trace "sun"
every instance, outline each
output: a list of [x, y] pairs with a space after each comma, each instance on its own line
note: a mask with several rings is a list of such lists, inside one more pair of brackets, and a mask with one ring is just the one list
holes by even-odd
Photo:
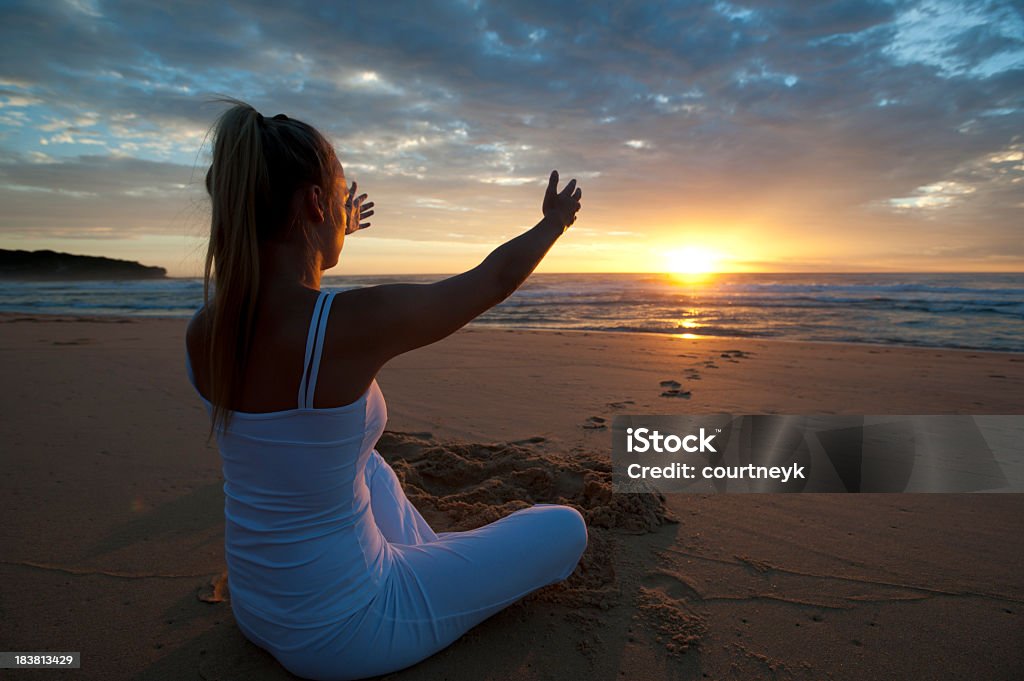
[[705, 275], [717, 272], [721, 258], [720, 254], [710, 249], [695, 246], [671, 250], [663, 252], [664, 264], [664, 271], [675, 274], [686, 275]]

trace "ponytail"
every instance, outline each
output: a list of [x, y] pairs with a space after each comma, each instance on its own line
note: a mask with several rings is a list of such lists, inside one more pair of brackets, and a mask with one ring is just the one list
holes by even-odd
[[250, 352], [260, 288], [260, 256], [262, 242], [287, 236], [298, 225], [290, 206], [295, 190], [314, 183], [328, 189], [329, 201], [336, 201], [333, 190], [336, 179], [336, 155], [324, 136], [306, 124], [280, 114], [268, 121], [250, 105], [232, 98], [218, 98], [232, 106], [220, 115], [213, 127], [213, 160], [205, 179], [212, 206], [210, 239], [205, 260], [203, 298], [212, 323], [206, 325], [211, 411], [210, 437], [217, 428], [227, 430], [240, 394]]
[[[204, 304], [213, 311], [208, 348], [208, 365], [211, 369], [210, 401], [213, 405], [210, 434], [219, 426], [226, 430], [232, 419], [228, 406], [234, 402], [248, 357], [259, 288], [259, 251], [255, 197], [266, 192], [268, 181], [259, 126], [259, 113], [251, 107], [239, 103], [223, 113], [215, 125], [213, 161], [207, 176], [207, 186], [212, 202], [211, 235], [204, 268]], [[211, 278], [215, 284], [211, 306]]]

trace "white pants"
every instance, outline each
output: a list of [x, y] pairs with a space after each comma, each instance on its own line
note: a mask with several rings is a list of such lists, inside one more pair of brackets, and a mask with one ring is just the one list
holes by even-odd
[[539, 504], [516, 512], [480, 528], [468, 531], [435, 533], [406, 496], [394, 471], [375, 450], [367, 465], [365, 475], [370, 490], [373, 516], [392, 553], [392, 567], [385, 585], [369, 605], [329, 631], [325, 631], [305, 650], [274, 655], [285, 668], [301, 677], [323, 681], [359, 679], [392, 672], [414, 664], [447, 647], [474, 626], [533, 591], [568, 578], [575, 568], [587, 545], [587, 529], [580, 512], [564, 505]]

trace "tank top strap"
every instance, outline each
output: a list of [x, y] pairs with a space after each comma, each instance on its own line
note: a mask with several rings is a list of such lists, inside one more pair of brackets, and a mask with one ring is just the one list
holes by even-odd
[[311, 370], [311, 359], [313, 355], [314, 345], [317, 335], [317, 330], [319, 326], [319, 322], [326, 296], [326, 292], [320, 291], [314, 307], [308, 330], [303, 365], [303, 371], [299, 387], [297, 403], [300, 409], [305, 407], [305, 397], [308, 380]]
[[314, 310], [307, 339], [306, 358], [304, 365], [306, 369], [300, 386], [299, 403], [299, 408], [313, 408], [313, 401], [320, 364], [323, 352], [326, 331], [330, 308], [336, 292], [327, 293], [321, 292]]

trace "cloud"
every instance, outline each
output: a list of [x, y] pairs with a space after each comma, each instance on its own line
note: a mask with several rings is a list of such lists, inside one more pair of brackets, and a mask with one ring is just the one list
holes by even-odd
[[[195, 171], [209, 161], [202, 144], [219, 108], [203, 103], [214, 92], [241, 97], [269, 115], [282, 112], [318, 125], [335, 142], [347, 170], [380, 199], [376, 226], [390, 223], [394, 240], [439, 240], [454, 232], [492, 240], [535, 215], [548, 171], [585, 178], [587, 218], [613, 225], [650, 220], [649, 239], [668, 238], [677, 223], [753, 224], [770, 218], [793, 242], [842, 243], [855, 228], [865, 242], [879, 233], [907, 248], [970, 223], [980, 245], [1000, 243], [1024, 200], [1017, 167], [1024, 113], [1024, 19], [1011, 2], [786, 2], [767, 0], [703, 3], [594, 2], [581, 5], [548, 0], [347, 4], [310, 2], [297, 6], [269, 2], [157, 5], [77, 0], [64, 3], [7, 3], [0, 33], [0, 170], [1, 230], [103, 228], [112, 223], [128, 232], [171, 230]], [[44, 207], [29, 198], [45, 190], [53, 201]]]
[[0, 235], [21, 238], [64, 238], [76, 234], [81, 238], [130, 238], [144, 235], [179, 234], [200, 224], [195, 218], [203, 209], [201, 175], [190, 179], [190, 169], [176, 164], [149, 161], [127, 157], [87, 156], [59, 160], [45, 154], [33, 154], [29, 156], [8, 155], [0, 160], [0, 205], [5, 206], [0, 216]]
[[916, 188], [915, 196], [889, 199], [889, 204], [896, 209], [936, 209], [949, 207], [965, 196], [974, 193], [975, 187], [957, 182], [945, 181]]

